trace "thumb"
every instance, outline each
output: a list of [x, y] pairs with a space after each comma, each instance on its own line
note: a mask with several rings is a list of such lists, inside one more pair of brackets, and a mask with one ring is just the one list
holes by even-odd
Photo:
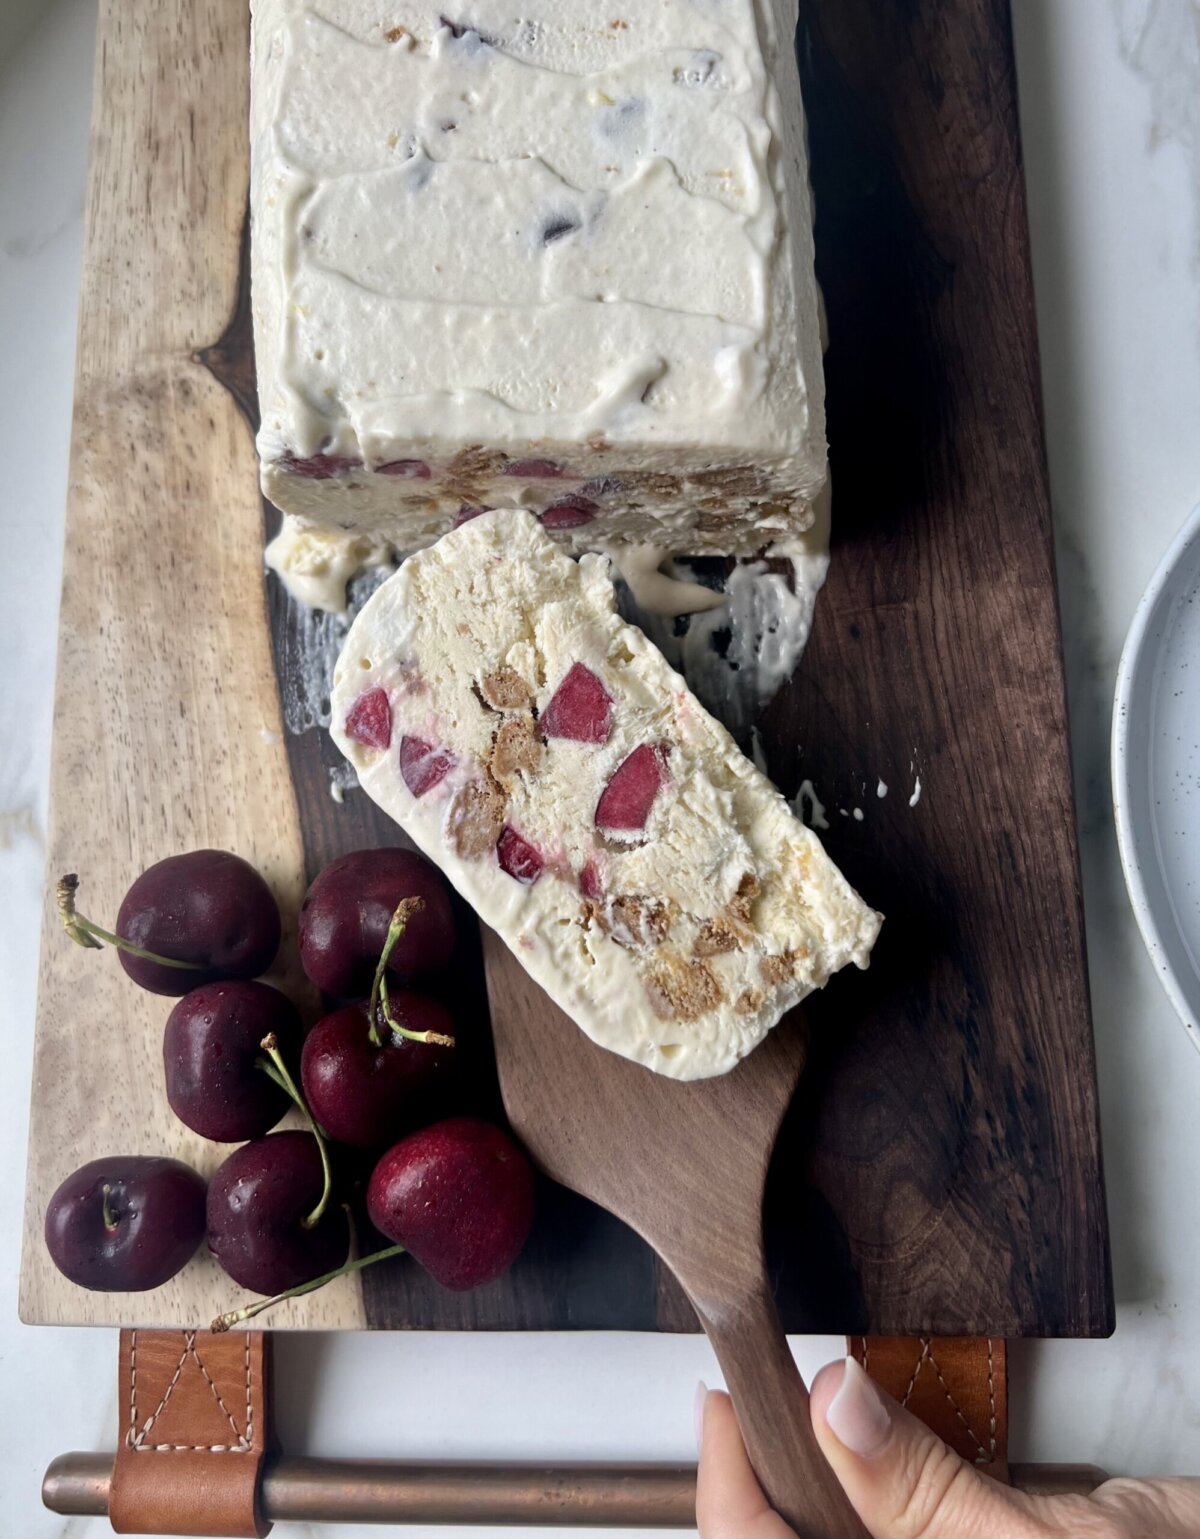
[[975, 1471], [916, 1418], [880, 1391], [854, 1358], [825, 1366], [813, 1382], [810, 1398], [814, 1431], [822, 1450], [861, 1519], [876, 1539], [1043, 1539], [1049, 1531], [1035, 1516], [1026, 1498]]

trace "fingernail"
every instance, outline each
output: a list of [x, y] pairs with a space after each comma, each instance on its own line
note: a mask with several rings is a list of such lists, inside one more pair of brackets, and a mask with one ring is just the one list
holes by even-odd
[[699, 1455], [702, 1447], [703, 1437], [704, 1408], [708, 1393], [708, 1388], [704, 1381], [698, 1381], [694, 1399], [694, 1428], [697, 1453]]
[[886, 1403], [874, 1383], [853, 1357], [846, 1357], [843, 1381], [825, 1413], [827, 1424], [845, 1447], [855, 1454], [865, 1457], [877, 1453], [883, 1446], [891, 1430], [891, 1417]]

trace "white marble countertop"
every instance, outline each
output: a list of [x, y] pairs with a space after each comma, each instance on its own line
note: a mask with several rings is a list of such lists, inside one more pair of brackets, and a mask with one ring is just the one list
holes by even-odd
[[[1200, 1060], [1174, 1017], [1143, 953], [1124, 892], [1114, 840], [1107, 765], [1110, 700], [1121, 643], [1139, 594], [1171, 537], [1200, 496], [1200, 0], [1014, 0], [1080, 820], [1118, 1316], [1111, 1342], [1022, 1344], [1012, 1351], [1012, 1455], [1019, 1459], [1094, 1461], [1116, 1473], [1200, 1473], [1200, 1227], [1195, 1206], [1200, 1153]], [[7, 430], [0, 522], [0, 690], [7, 726], [0, 749], [0, 884], [7, 912], [0, 938], [0, 1014], [8, 1071], [0, 1080], [0, 1124], [8, 1176], [0, 1186], [0, 1481], [8, 1530], [26, 1539], [108, 1532], [104, 1522], [54, 1518], [39, 1506], [41, 1472], [58, 1451], [113, 1447], [116, 1427], [116, 1335], [107, 1331], [28, 1329], [16, 1323], [16, 1290], [53, 678], [96, 0], [10, 0], [0, 8], [0, 408]], [[378, 1338], [321, 1336], [280, 1340], [277, 1402], [282, 1440], [290, 1452], [456, 1458], [691, 1458], [694, 1382], [720, 1382], [706, 1343], [688, 1337], [395, 1335]], [[809, 1370], [839, 1351], [838, 1341], [798, 1339], [797, 1356]]]

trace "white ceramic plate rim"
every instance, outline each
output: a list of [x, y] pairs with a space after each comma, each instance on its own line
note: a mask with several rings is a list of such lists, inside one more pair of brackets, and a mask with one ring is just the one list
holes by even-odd
[[1131, 903], [1143, 939], [1162, 984], [1194, 1044], [1200, 1051], [1200, 1023], [1197, 1008], [1171, 958], [1180, 942], [1164, 933], [1170, 925], [1173, 937], [1179, 934], [1172, 915], [1164, 922], [1147, 884], [1147, 867], [1160, 877], [1155, 841], [1137, 837], [1136, 812], [1139, 799], [1145, 801], [1145, 786], [1134, 785], [1134, 772], [1144, 766], [1146, 758], [1130, 748], [1135, 696], [1154, 687], [1159, 635], [1155, 629], [1164, 608], [1174, 601], [1172, 586], [1178, 568], [1200, 537], [1200, 506], [1195, 508], [1169, 547], [1137, 607], [1121, 657], [1114, 699], [1111, 760], [1114, 812], [1120, 855]]

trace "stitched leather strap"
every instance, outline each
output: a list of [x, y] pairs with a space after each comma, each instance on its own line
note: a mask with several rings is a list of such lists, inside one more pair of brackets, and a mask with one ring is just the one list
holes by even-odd
[[893, 1338], [854, 1336], [848, 1339], [849, 1350], [879, 1385], [922, 1420], [963, 1457], [989, 1475], [1008, 1483], [1008, 1447], [1007, 1362], [1003, 1338]]
[[109, 1517], [116, 1533], [211, 1536], [215, 1539], [259, 1539], [270, 1531], [259, 1507], [258, 1486], [267, 1438], [267, 1346], [264, 1332], [235, 1332], [217, 1336], [205, 1331], [121, 1330], [119, 1401], [121, 1432], [110, 1491]]

